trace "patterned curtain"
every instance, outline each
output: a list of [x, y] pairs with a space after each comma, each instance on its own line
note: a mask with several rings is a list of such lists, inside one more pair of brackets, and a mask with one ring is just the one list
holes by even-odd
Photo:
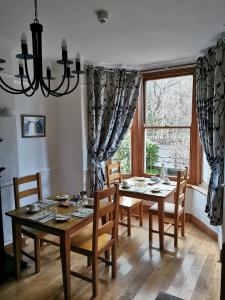
[[102, 167], [102, 164], [113, 156], [121, 143], [131, 123], [137, 103], [139, 91], [140, 79], [141, 77], [139, 73], [135, 71], [129, 72], [125, 70], [107, 70], [102, 67], [95, 67], [89, 66], [86, 73], [87, 79], [88, 113], [88, 144], [90, 187], [90, 192], [103, 189], [104, 183], [104, 175]]
[[223, 187], [220, 185], [224, 183], [224, 145], [225, 123], [225, 44], [223, 40], [220, 40], [217, 44], [217, 46], [209, 49], [206, 56], [198, 58], [197, 65], [197, 115], [201, 142], [206, 155], [207, 160], [211, 169], [211, 174], [209, 184], [206, 211], [212, 225], [221, 225], [223, 220]]

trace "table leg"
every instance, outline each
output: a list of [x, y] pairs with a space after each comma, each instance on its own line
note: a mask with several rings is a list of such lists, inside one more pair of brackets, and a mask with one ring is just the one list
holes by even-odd
[[21, 237], [21, 225], [16, 222], [16, 220], [12, 219], [12, 224], [13, 242], [13, 247], [15, 263], [15, 273], [16, 279], [19, 279], [21, 272], [21, 244], [22, 246]]
[[60, 250], [62, 266], [63, 283], [64, 287], [64, 299], [66, 300], [70, 300], [71, 298], [71, 290], [70, 265], [70, 236], [68, 233], [64, 233], [60, 238]]
[[164, 199], [161, 198], [158, 202], [158, 212], [159, 216], [158, 214], [159, 220], [158, 220], [159, 222], [159, 234], [160, 246], [160, 250], [163, 251], [164, 251]]

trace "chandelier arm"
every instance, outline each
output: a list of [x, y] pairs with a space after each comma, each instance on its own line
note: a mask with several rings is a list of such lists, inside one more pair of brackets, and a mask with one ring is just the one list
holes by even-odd
[[24, 90], [27, 91], [26, 92], [30, 90], [32, 88], [29, 87], [25, 89], [23, 90], [22, 88], [22, 90], [20, 89], [16, 89], [10, 86], [3, 80], [1, 76], [0, 75], [0, 80], [4, 86], [8, 89], [13, 91], [14, 92], [18, 92], [16, 93], [20, 94], [24, 93]]
[[68, 92], [65, 94], [67, 95], [73, 92], [77, 87], [79, 83], [79, 72], [77, 75], [77, 81], [74, 87]]
[[[45, 88], [41, 85], [43, 84], [40, 84], [41, 88], [41, 89], [43, 96], [47, 98], [49, 95], [50, 94], [48, 90], [45, 90]], [[44, 92], [46, 91], [47, 93]]]
[[25, 92], [23, 80], [23, 79], [21, 76], [21, 84], [22, 88], [24, 91], [23, 93], [28, 97], [32, 97], [34, 94], [36, 90], [34, 88], [31, 93], [32, 94], [28, 94], [26, 90]]
[[27, 73], [25, 74], [27, 77], [28, 82], [31, 88], [34, 89], [35, 79], [35, 77], [34, 77], [32, 82], [31, 82], [28, 70], [27, 59], [25, 58], [26, 56], [24, 58], [25, 72]]
[[[56, 92], [62, 87], [65, 81], [66, 75], [66, 60], [64, 63], [64, 71], [63, 78], [61, 82], [58, 87], [53, 90], [51, 90], [51, 92], [55, 93]], [[48, 88], [44, 81], [42, 77], [43, 86], [44, 84], [45, 88], [47, 87], [47, 91], [49, 89]], [[49, 90], [50, 92], [50, 88]]]
[[77, 87], [79, 83], [79, 73], [77, 76], [77, 81], [75, 85], [71, 90], [66, 92], [67, 93], [52, 93], [54, 94], [50, 93], [50, 94], [56, 97], [61, 97], [59, 96], [67, 95], [73, 92]]
[[16, 91], [6, 89], [4, 86], [0, 85], [0, 86], [5, 92], [16, 95], [19, 95], [25, 93], [23, 91], [19, 92], [14, 92]]
[[68, 76], [67, 86], [64, 92], [54, 92], [54, 90], [52, 90], [48, 89], [50, 95], [51, 94], [53, 96], [60, 97], [67, 94], [67, 93], [69, 89], [70, 83], [70, 79]]

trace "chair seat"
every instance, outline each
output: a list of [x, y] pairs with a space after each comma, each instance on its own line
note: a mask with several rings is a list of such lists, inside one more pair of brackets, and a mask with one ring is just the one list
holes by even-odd
[[[72, 252], [74, 250], [75, 252], [77, 248], [83, 249], [87, 251], [92, 251], [92, 245], [93, 231], [92, 227], [88, 227], [80, 231], [75, 235], [71, 238], [71, 248]], [[99, 250], [105, 246], [111, 239], [111, 235], [106, 233], [98, 237], [98, 250]]]
[[[170, 214], [174, 214], [175, 212], [175, 204], [173, 203], [165, 202], [164, 207], [164, 213]], [[155, 212], [158, 211], [158, 203], [155, 203], [154, 205], [149, 208], [149, 211]], [[182, 212], [183, 208], [180, 204], [178, 207], [178, 213]]]
[[120, 200], [120, 207], [125, 208], [131, 208], [136, 206], [142, 203], [142, 200], [140, 199], [128, 197], [121, 197]]

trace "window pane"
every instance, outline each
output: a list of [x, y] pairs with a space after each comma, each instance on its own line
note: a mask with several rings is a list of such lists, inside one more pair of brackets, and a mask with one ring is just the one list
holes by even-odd
[[112, 161], [120, 161], [121, 163], [121, 172], [124, 173], [130, 174], [131, 172], [131, 130], [129, 129], [125, 137], [116, 153], [114, 155], [112, 159]]
[[152, 80], [146, 81], [146, 116], [145, 120], [148, 125], [158, 125], [162, 126], [169, 125], [178, 125], [189, 126], [191, 125], [192, 105], [192, 94], [193, 78], [192, 74], [187, 76], [183, 76], [163, 79]]
[[145, 173], [149, 173], [153, 174], [160, 173], [160, 168], [163, 161], [167, 168], [174, 168], [185, 166], [189, 166], [190, 146], [190, 128], [186, 129], [145, 129]]
[[208, 163], [206, 159], [206, 156], [204, 152], [203, 153], [202, 168], [202, 181], [207, 184], [209, 183], [210, 176], [211, 172], [211, 170]]

